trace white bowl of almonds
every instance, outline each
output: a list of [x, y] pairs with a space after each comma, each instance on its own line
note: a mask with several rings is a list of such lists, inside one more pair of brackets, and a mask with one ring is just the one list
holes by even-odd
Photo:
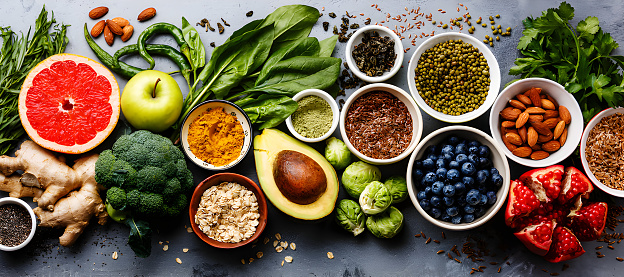
[[502, 148], [508, 158], [520, 164], [531, 167], [544, 167], [559, 163], [573, 153], [580, 142], [584, 124], [582, 113], [577, 101], [563, 86], [551, 80], [540, 78], [528, 78], [516, 82], [510, 85], [501, 92], [492, 107], [489, 121], [492, 137]]

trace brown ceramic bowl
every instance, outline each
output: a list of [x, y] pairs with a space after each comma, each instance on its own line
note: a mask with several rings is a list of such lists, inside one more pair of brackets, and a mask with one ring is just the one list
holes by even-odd
[[[214, 247], [228, 249], [236, 248], [250, 243], [258, 238], [265, 228], [267, 221], [267, 204], [266, 199], [262, 191], [255, 182], [248, 178], [238, 174], [225, 172], [227, 173], [220, 173], [210, 176], [199, 184], [194, 191], [190, 202], [189, 211], [191, 226], [195, 234], [206, 243]], [[201, 198], [201, 197], [205, 190], [212, 186], [220, 184], [223, 182], [235, 182], [245, 187], [254, 193], [257, 199], [260, 216], [259, 223], [253, 236], [246, 240], [236, 243], [232, 243], [220, 242], [209, 237], [199, 229], [198, 225], [195, 222], [195, 217]]]

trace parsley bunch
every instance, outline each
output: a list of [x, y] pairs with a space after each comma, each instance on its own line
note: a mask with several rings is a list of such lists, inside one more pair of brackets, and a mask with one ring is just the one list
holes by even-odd
[[579, 103], [586, 121], [605, 108], [623, 106], [624, 94], [624, 81], [621, 71], [624, 67], [624, 56], [611, 56], [611, 52], [619, 46], [609, 33], [603, 32], [600, 27], [598, 18], [591, 16], [579, 22], [575, 29], [569, 22], [574, 18], [574, 8], [566, 2], [562, 2], [557, 10], [553, 8], [542, 12], [542, 16], [535, 19], [529, 17], [522, 21], [525, 29], [517, 47], [524, 56], [515, 60], [515, 65], [509, 71], [509, 75], [521, 75], [522, 78], [539, 77], [550, 79], [563, 85], [567, 91], [573, 94]]

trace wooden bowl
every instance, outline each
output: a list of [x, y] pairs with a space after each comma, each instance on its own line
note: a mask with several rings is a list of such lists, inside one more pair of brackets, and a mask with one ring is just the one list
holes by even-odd
[[[220, 173], [210, 176], [199, 184], [194, 191], [190, 202], [189, 211], [191, 226], [194, 232], [201, 240], [214, 247], [226, 249], [236, 248], [250, 243], [260, 237], [260, 236], [267, 224], [267, 204], [266, 199], [262, 191], [255, 182], [248, 178], [238, 174], [225, 172], [227, 173]], [[195, 217], [202, 196], [205, 190], [212, 186], [221, 184], [223, 182], [235, 182], [245, 187], [254, 193], [257, 199], [260, 216], [258, 220], [259, 223], [253, 236], [246, 240], [236, 243], [220, 242], [209, 237], [204, 233], [195, 222]]]

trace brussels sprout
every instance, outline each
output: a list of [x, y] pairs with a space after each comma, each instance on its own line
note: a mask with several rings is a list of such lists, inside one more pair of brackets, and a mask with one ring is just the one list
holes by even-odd
[[405, 177], [398, 176], [393, 176], [387, 179], [384, 183], [388, 189], [392, 198], [392, 204], [400, 203], [407, 199], [408, 195], [407, 185]]
[[388, 189], [384, 184], [378, 181], [373, 181], [368, 184], [364, 190], [360, 195], [359, 202], [361, 208], [364, 213], [368, 215], [372, 215], [380, 213], [384, 211], [389, 207], [392, 202], [392, 198]]
[[401, 212], [396, 208], [394, 206], [390, 206], [386, 211], [380, 214], [374, 215], [367, 218], [366, 222], [366, 226], [369, 231], [374, 235], [379, 238], [391, 238], [395, 236], [402, 228], [403, 224], [403, 216]]
[[359, 199], [360, 195], [368, 183], [375, 181], [379, 181], [381, 178], [381, 172], [378, 167], [366, 163], [361, 161], [357, 161], [348, 166], [345, 170], [342, 175], [342, 182], [345, 189], [350, 196], [354, 198]]
[[344, 142], [334, 137], [330, 137], [330, 138], [326, 140], [326, 146], [324, 154], [327, 161], [337, 170], [341, 170], [347, 167], [351, 162], [351, 153]]
[[365, 230], [365, 223], [366, 217], [362, 211], [358, 203], [352, 200], [348, 199], [342, 199], [339, 203], [336, 209], [336, 219], [337, 223], [347, 231], [351, 232], [355, 236], [361, 233]]

